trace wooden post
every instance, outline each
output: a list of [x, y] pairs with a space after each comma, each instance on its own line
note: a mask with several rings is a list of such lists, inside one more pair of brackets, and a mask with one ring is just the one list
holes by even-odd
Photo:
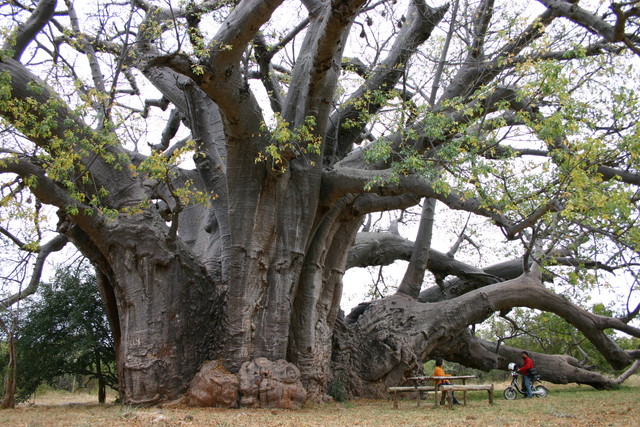
[[[467, 403], [467, 393], [465, 389], [463, 392], [463, 400], [465, 407]], [[466, 383], [466, 381], [463, 377], [462, 382], [463, 385], [467, 384]]]

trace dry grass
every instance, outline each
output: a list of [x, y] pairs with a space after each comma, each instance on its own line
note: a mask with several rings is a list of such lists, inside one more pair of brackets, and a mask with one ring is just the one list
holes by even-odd
[[589, 387], [561, 386], [550, 385], [551, 394], [545, 399], [505, 401], [499, 387], [494, 407], [488, 406], [485, 392], [469, 393], [469, 402], [466, 407], [460, 406], [452, 410], [445, 408], [434, 409], [430, 399], [417, 409], [415, 400], [401, 400], [399, 410], [393, 410], [391, 401], [379, 400], [365, 400], [319, 405], [308, 404], [304, 409], [296, 411], [280, 410], [165, 408], [139, 408], [114, 404], [100, 405], [95, 404], [95, 396], [52, 393], [36, 398], [36, 404], [24, 404], [13, 410], [0, 411], [0, 425], [5, 426], [53, 427], [58, 426], [334, 426], [460, 426], [638, 426], [640, 418], [640, 387], [636, 385], [613, 391], [596, 391]]

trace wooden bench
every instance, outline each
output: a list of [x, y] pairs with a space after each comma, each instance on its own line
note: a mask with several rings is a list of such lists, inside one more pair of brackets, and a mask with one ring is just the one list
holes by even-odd
[[421, 394], [422, 392], [435, 391], [435, 386], [421, 386], [415, 385], [417, 386], [400, 386], [388, 387], [388, 392], [393, 393], [394, 409], [398, 409], [398, 404], [397, 393], [408, 392], [417, 392], [417, 403], [418, 407], [420, 406]]
[[[488, 398], [490, 405], [493, 405], [493, 392], [494, 388], [493, 384], [469, 385], [446, 384], [442, 384], [438, 387], [440, 391], [445, 392], [464, 391], [464, 405], [466, 405], [466, 391], [480, 391], [484, 390], [488, 391]], [[449, 408], [452, 409], [453, 407], [453, 400], [450, 394], [448, 398], [449, 404]]]

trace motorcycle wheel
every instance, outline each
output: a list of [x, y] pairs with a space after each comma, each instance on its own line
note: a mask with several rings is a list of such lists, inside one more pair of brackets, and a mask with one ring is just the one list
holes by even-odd
[[514, 388], [510, 387], [509, 387], [504, 390], [503, 394], [506, 400], [513, 400], [517, 398], [517, 392]]
[[548, 389], [545, 387], [541, 385], [540, 385], [533, 387], [533, 392], [534, 396], [539, 397], [537, 398], [542, 398], [546, 397], [548, 393]]

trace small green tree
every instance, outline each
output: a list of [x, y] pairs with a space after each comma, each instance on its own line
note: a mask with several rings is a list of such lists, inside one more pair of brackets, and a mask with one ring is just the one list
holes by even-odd
[[61, 375], [70, 374], [87, 376], [98, 381], [100, 402], [105, 403], [107, 386], [117, 389], [117, 374], [112, 370], [115, 360], [115, 348], [110, 328], [103, 307], [95, 277], [85, 265], [78, 268], [67, 268], [58, 270], [52, 283], [41, 285], [40, 297], [31, 303], [25, 311], [25, 319], [21, 322], [16, 341], [18, 372], [18, 399], [25, 399], [32, 395], [41, 383], [50, 382]]
[[[541, 311], [518, 308], [501, 316], [495, 315], [484, 325], [489, 326], [479, 331], [479, 336], [487, 339], [496, 340], [507, 345], [540, 353], [569, 355], [582, 362], [585, 367], [603, 372], [613, 373], [620, 370], [612, 369], [590, 341], [581, 332], [574, 329], [555, 314]], [[638, 347], [638, 339], [619, 336], [612, 329], [604, 332], [623, 349], [630, 350]], [[612, 317], [616, 314], [609, 308], [600, 303], [596, 303], [590, 307], [591, 311], [599, 315]]]

